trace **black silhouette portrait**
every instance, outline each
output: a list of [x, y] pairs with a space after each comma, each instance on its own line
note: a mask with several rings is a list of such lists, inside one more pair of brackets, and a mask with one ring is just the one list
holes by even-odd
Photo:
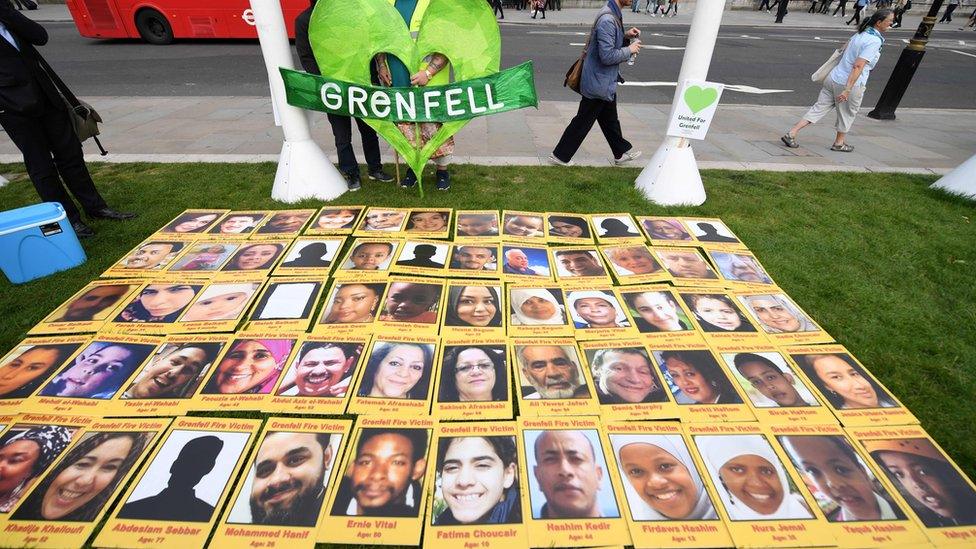
[[413, 251], [414, 256], [413, 259], [397, 261], [397, 265], [406, 266], [428, 268], [442, 268], [445, 264], [434, 261], [433, 258], [437, 251], [436, 246], [427, 244], [417, 244]]
[[312, 242], [298, 250], [298, 256], [281, 264], [285, 267], [291, 268], [296, 267], [329, 267], [331, 262], [326, 257], [328, 253], [328, 248], [326, 242]]
[[740, 242], [737, 239], [719, 234], [718, 230], [712, 223], [704, 222], [695, 223], [700, 231], [701, 230], [703, 234], [696, 236], [700, 241], [709, 242], [734, 243]]

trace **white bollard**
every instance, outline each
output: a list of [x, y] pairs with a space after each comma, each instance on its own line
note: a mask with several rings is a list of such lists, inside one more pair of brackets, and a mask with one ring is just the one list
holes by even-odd
[[974, 155], [967, 160], [932, 184], [930, 188], [940, 189], [950, 193], [971, 199], [976, 200], [976, 155]]
[[[705, 202], [706, 195], [694, 154], [686, 138], [666, 137], [634, 184], [648, 200], [661, 205], [699, 205]], [[673, 117], [680, 99], [678, 92], [683, 80], [706, 80], [725, 5], [725, 0], [698, 0], [693, 16], [669, 118]]]
[[331, 200], [343, 194], [348, 188], [345, 180], [311, 136], [308, 118], [304, 110], [287, 104], [283, 81], [278, 67], [293, 69], [294, 64], [281, 7], [279, 0], [251, 0], [251, 6], [271, 88], [272, 102], [282, 126], [284, 139], [272, 192], [272, 199], [290, 204], [308, 198]]

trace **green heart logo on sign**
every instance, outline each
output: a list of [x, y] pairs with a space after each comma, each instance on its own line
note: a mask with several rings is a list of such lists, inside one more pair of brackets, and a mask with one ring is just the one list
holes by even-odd
[[714, 88], [703, 88], [699, 86], [692, 86], [687, 88], [684, 94], [684, 100], [694, 115], [702, 110], [712, 105], [716, 100], [718, 96], [718, 90]]
[[[441, 53], [449, 59], [456, 82], [481, 77], [499, 72], [501, 56], [501, 41], [498, 26], [490, 7], [482, 0], [431, 0], [424, 14], [416, 41], [412, 39], [406, 22], [389, 0], [320, 0], [313, 11], [310, 24], [310, 44], [323, 76], [367, 86], [371, 83], [370, 66], [375, 55], [383, 52], [394, 55], [406, 65], [413, 75], [420, 70], [422, 60], [430, 54]], [[447, 121], [422, 148], [415, 148], [391, 121], [364, 119], [367, 123], [386, 139], [418, 176], [418, 181], [427, 162], [440, 146], [467, 124], [468, 120]], [[418, 9], [425, 1], [419, 0]]]

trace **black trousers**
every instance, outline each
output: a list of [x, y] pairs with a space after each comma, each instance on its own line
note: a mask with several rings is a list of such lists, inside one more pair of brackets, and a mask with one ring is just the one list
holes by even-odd
[[504, 13], [502, 4], [502, 0], [492, 0], [491, 2], [493, 9], [493, 11], [496, 16], [500, 14], [502, 19], [504, 19]]
[[835, 17], [839, 10], [840, 12], [842, 17], [846, 16], [846, 9], [847, 1], [849, 0], [840, 0], [840, 2], [836, 9], [834, 10], [833, 15], [835, 15]]
[[946, 9], [945, 13], [939, 21], [939, 23], [948, 22], [952, 22], [952, 15], [958, 4], [949, 4]]
[[55, 108], [46, 98], [43, 113], [39, 116], [24, 116], [12, 113], [0, 113], [0, 123], [10, 138], [23, 154], [25, 166], [37, 192], [43, 202], [60, 202], [71, 222], [81, 221], [81, 215], [68, 192], [77, 200], [86, 213], [90, 214], [106, 207], [106, 203], [96, 188], [85, 163], [81, 144], [76, 137], [66, 111]]
[[[359, 175], [359, 165], [352, 144], [352, 117], [328, 114], [328, 119], [332, 128], [338, 155], [339, 163], [338, 170], [344, 174]], [[363, 148], [369, 170], [374, 171], [380, 169], [382, 165], [378, 137], [375, 131], [361, 119], [355, 118], [361, 136]]]
[[770, 0], [762, 0], [757, 10], [760, 11], [764, 9], [770, 9]]
[[618, 159], [632, 148], [632, 144], [623, 137], [617, 111], [617, 105], [616, 100], [610, 101], [582, 97], [580, 103], [578, 111], [565, 130], [560, 140], [553, 151], [553, 155], [558, 159], [567, 163], [576, 153], [595, 122], [598, 123], [612, 151], [614, 158]]
[[861, 19], [861, 13], [864, 6], [856, 5], [854, 7], [854, 13], [852, 16], [852, 18], [847, 21], [847, 24], [850, 24], [852, 21], [857, 23], [859, 26]]

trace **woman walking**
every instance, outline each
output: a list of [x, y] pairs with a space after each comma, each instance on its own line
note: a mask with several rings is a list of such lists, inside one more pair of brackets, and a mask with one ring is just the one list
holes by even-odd
[[838, 64], [825, 79], [817, 101], [808, 111], [781, 139], [786, 146], [792, 148], [800, 147], [795, 139], [799, 131], [810, 124], [815, 123], [833, 109], [837, 110], [836, 137], [830, 150], [841, 152], [852, 152], [854, 147], [846, 142], [846, 136], [852, 125], [859, 109], [869, 75], [879, 60], [884, 39], [883, 34], [892, 26], [894, 15], [890, 9], [882, 9], [875, 12], [859, 25], [857, 33], [849, 39]]

